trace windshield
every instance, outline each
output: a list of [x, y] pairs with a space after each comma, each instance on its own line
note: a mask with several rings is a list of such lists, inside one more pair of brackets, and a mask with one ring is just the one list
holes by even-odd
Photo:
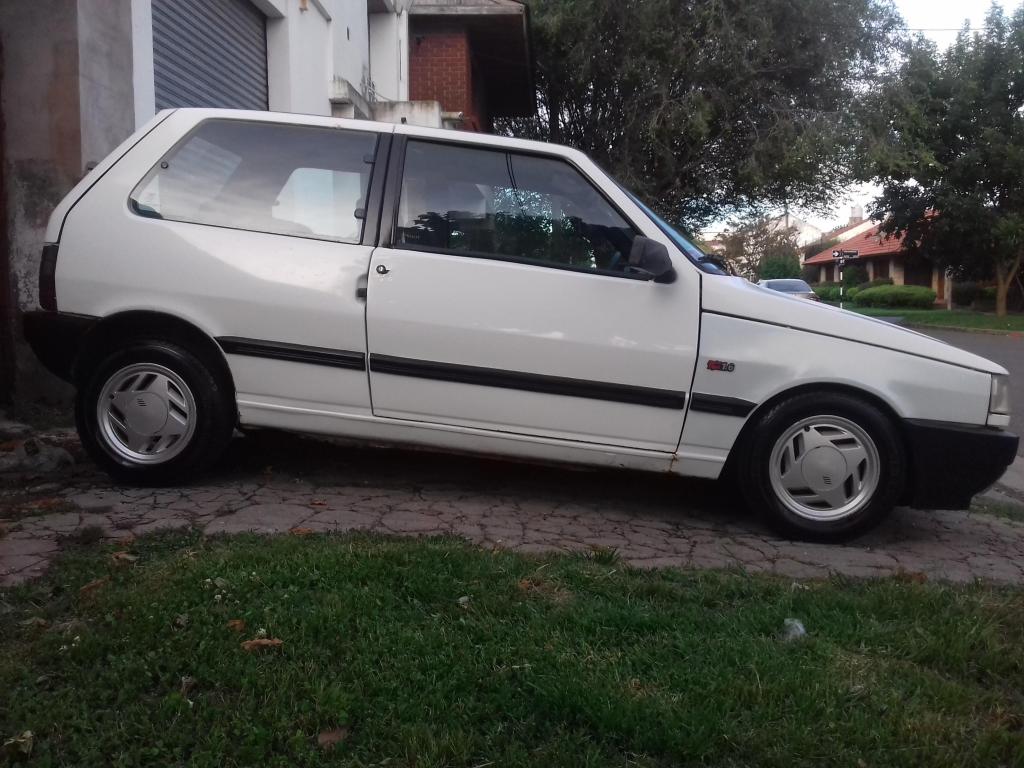
[[773, 290], [784, 292], [811, 292], [812, 290], [808, 284], [804, 280], [790, 279], [777, 279], [775, 280], [769, 280], [765, 282], [765, 286]]
[[727, 275], [728, 273], [697, 247], [659, 216], [635, 195], [619, 183], [620, 188], [635, 202], [663, 233], [671, 239], [684, 254], [702, 270], [709, 273]]

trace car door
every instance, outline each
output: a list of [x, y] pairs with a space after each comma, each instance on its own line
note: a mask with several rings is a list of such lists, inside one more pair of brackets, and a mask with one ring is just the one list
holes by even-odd
[[[647, 218], [639, 228], [620, 208], [639, 209], [605, 177], [603, 193], [578, 165], [560, 156], [525, 153], [480, 144], [397, 137], [394, 153], [401, 161], [390, 177], [393, 218], [372, 258], [368, 289], [367, 324], [372, 405], [374, 416], [669, 452], [677, 448], [695, 362], [699, 305], [699, 276], [684, 267], [673, 284], [658, 284], [629, 273], [627, 263], [633, 239], [641, 233], [663, 239]], [[592, 163], [587, 171], [601, 179]]]
[[[364, 288], [377, 222], [367, 222], [365, 211], [378, 209], [384, 179], [370, 183], [377, 160], [389, 144], [391, 136], [368, 130], [220, 118], [203, 120], [167, 151], [132, 193], [128, 233], [138, 241], [137, 252], [147, 255], [130, 269], [143, 270], [146, 264], [171, 265], [157, 281], [118, 271], [112, 279], [138, 286], [134, 295], [145, 308], [170, 308], [214, 337], [223, 349], [232, 373], [243, 423], [278, 424], [281, 414], [337, 412], [370, 414], [370, 401], [365, 366]], [[366, 202], [376, 193], [377, 207]]]

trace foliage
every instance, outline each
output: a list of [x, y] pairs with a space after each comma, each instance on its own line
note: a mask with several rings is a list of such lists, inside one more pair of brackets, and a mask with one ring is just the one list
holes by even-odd
[[921, 37], [910, 45], [903, 66], [873, 98], [866, 149], [871, 175], [881, 180], [884, 187], [873, 212], [888, 233], [906, 232], [908, 247], [944, 267], [952, 267], [956, 280], [996, 278], [998, 313], [1005, 315], [1007, 291], [1019, 269], [1024, 255], [1024, 77], [1024, 6], [1009, 17], [994, 3], [982, 30], [972, 33], [966, 28], [945, 54], [938, 53], [934, 45]]
[[758, 275], [759, 279], [769, 279], [800, 278], [801, 272], [799, 257], [796, 253], [766, 256], [761, 259]]
[[782, 228], [777, 220], [762, 218], [746, 222], [733, 222], [731, 231], [720, 235], [725, 247], [723, 258], [730, 266], [732, 272], [751, 280], [766, 279], [763, 270], [768, 266], [773, 272], [781, 268], [794, 274], [772, 275], [782, 277], [796, 277], [799, 273], [799, 262], [796, 241], [798, 234], [795, 228]]
[[868, 274], [866, 269], [863, 265], [857, 264], [848, 264], [843, 269], [843, 275], [842, 282], [846, 288], [862, 285], [868, 281]]
[[875, 287], [883, 285], [892, 285], [893, 281], [892, 278], [884, 277], [886, 278], [878, 278], [859, 284], [858, 287], [862, 289]]
[[822, 301], [831, 302], [838, 302], [840, 298], [840, 291], [839, 293], [840, 284], [836, 282], [827, 282], [814, 285], [814, 291]]
[[801, 250], [804, 259], [810, 258], [828, 249], [831, 249], [840, 243], [840, 239], [835, 238], [827, 240], [823, 240], [803, 246]]
[[854, 300], [857, 305], [869, 307], [902, 307], [927, 309], [933, 307], [936, 297], [935, 291], [922, 286], [898, 285], [883, 285], [858, 291]]
[[817, 282], [820, 275], [820, 265], [815, 264], [809, 265], [805, 264], [801, 270], [801, 278], [807, 282], [812, 284]]
[[967, 281], [963, 282], [953, 282], [952, 294], [953, 304], [957, 306], [970, 306], [981, 294], [982, 287], [979, 283], [972, 281]]
[[890, 59], [901, 20], [888, 0], [751, 0], [726, 4], [708, 0], [534, 0], [530, 3], [532, 40], [537, 66], [538, 116], [501, 122], [498, 129], [519, 136], [568, 144], [587, 152], [672, 223], [695, 231], [717, 218], [791, 204], [822, 211], [830, 207], [836, 192], [852, 177], [851, 148], [860, 132], [859, 112], [851, 107]]
[[[587, 766], [750, 765], [795, 768], [863, 763], [888, 767], [1021, 765], [1024, 737], [1015, 718], [1024, 684], [1021, 592], [981, 585], [951, 586], [900, 579], [810, 581], [698, 571], [630, 569], [606, 548], [590, 557], [555, 555], [539, 558], [477, 548], [449, 539], [393, 539], [365, 535], [208, 538], [176, 535], [136, 541], [134, 565], [118, 565], [105, 545], [70, 553], [43, 582], [0, 591], [0, 731], [5, 739], [31, 729], [36, 738], [30, 765], [105, 766], [436, 766]], [[785, 643], [777, 637], [787, 616], [801, 619], [810, 634], [798, 643]], [[247, 653], [240, 646], [262, 630], [282, 645]], [[324, 733], [336, 742], [328, 752], [317, 745]], [[108, 578], [83, 594], [81, 585]]]
[[1004, 317], [998, 317], [994, 314], [972, 310], [955, 309], [951, 311], [944, 309], [900, 309], [896, 312], [891, 308], [875, 308], [854, 306], [854, 311], [870, 316], [891, 316], [898, 313], [904, 324], [914, 327], [933, 328], [968, 329], [993, 332], [1014, 333], [1024, 332], [1024, 314], [1010, 314]]

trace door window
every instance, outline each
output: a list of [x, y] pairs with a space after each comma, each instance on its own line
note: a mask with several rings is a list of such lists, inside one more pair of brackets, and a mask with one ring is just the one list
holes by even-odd
[[137, 213], [150, 217], [354, 243], [361, 239], [362, 215], [371, 167], [366, 158], [374, 153], [377, 134], [335, 129], [230, 120], [206, 120], [139, 183], [130, 198]]
[[396, 245], [414, 249], [420, 248], [604, 272], [624, 272], [636, 232], [617, 210], [569, 163], [556, 159], [444, 144], [410, 141], [407, 147], [396, 234]]

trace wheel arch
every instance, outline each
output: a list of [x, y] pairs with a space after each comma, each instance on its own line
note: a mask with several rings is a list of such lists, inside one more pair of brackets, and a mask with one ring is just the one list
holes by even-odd
[[171, 314], [149, 310], [128, 310], [102, 318], [86, 335], [72, 365], [71, 376], [76, 386], [81, 386], [92, 368], [104, 355], [133, 340], [148, 339], [160, 339], [178, 343], [201, 358], [227, 386], [226, 391], [234, 402], [235, 396], [235, 384], [224, 352], [212, 337], [193, 323]]
[[[737, 436], [729, 453], [722, 475], [726, 477], [735, 477], [736, 465], [760, 417], [778, 404], [794, 396], [807, 393], [836, 394], [844, 394], [858, 398], [874, 406], [888, 418], [899, 436], [905, 452], [909, 455], [909, 440], [903, 420], [892, 405], [876, 393], [849, 384], [826, 382], [815, 382], [793, 386], [776, 393], [757, 406], [749, 415]], [[905, 481], [904, 496], [914, 485], [914, 479], [911, 475], [911, 467], [908, 461]]]

